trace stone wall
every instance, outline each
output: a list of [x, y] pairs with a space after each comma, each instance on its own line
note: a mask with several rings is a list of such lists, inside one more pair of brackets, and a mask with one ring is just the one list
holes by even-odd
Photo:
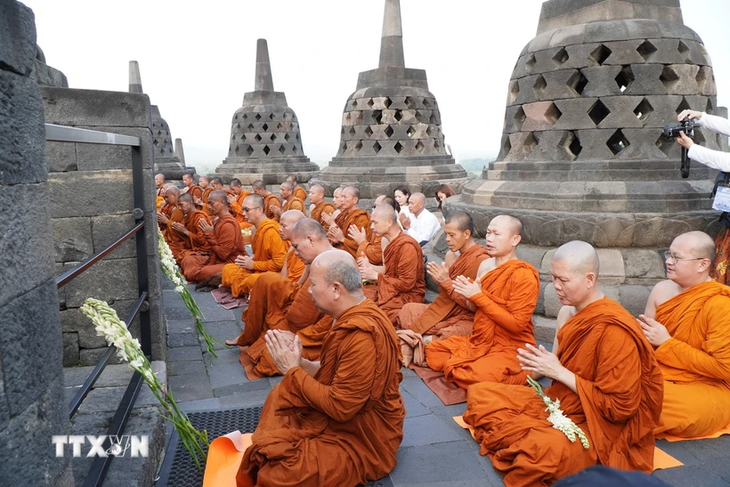
[[0, 477], [2, 484], [11, 486], [74, 485], [69, 459], [55, 458], [50, 436], [68, 434], [69, 425], [63, 392], [60, 322], [52, 256], [52, 242], [47, 236], [50, 224], [48, 182], [43, 150], [45, 138], [42, 106], [37, 83], [29, 77], [36, 58], [36, 34], [32, 10], [13, 0], [0, 0], [0, 188], [0, 205], [3, 209], [3, 218], [0, 224], [0, 393]]
[[[46, 147], [49, 175], [51, 230], [56, 275], [101, 250], [133, 227], [132, 151], [131, 147], [49, 142]], [[141, 137], [145, 177], [145, 220], [152, 224], [146, 229], [150, 293], [153, 360], [163, 360], [165, 354], [163, 322], [158, 267], [153, 161], [149, 98], [143, 94], [43, 87], [41, 92], [45, 109], [46, 123], [56, 124]], [[133, 237], [59, 291], [63, 337], [64, 365], [95, 365], [106, 349], [105, 339], [97, 336], [91, 322], [77, 311], [88, 296], [107, 301], [116, 309], [121, 319], [125, 321], [138, 296], [136, 256], [136, 245]], [[139, 323], [132, 323], [132, 333], [138, 335]]]

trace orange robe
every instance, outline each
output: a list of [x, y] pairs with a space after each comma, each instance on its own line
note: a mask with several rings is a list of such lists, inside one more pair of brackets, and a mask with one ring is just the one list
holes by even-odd
[[327, 230], [327, 225], [323, 219], [322, 216], [323, 213], [330, 214], [334, 213], [336, 207], [331, 203], [326, 201], [322, 201], [313, 207], [310, 212], [310, 217], [318, 222]]
[[304, 203], [306, 200], [308, 195], [306, 190], [300, 186], [297, 186], [293, 191], [293, 195]]
[[345, 239], [343, 243], [338, 243], [332, 246], [338, 249], [348, 251], [353, 257], [357, 258], [358, 245], [353, 239], [348, 236], [348, 232], [350, 225], [355, 225], [360, 229], [365, 228], [368, 241], [371, 237], [370, 220], [370, 215], [362, 209], [354, 208], [347, 213], [340, 213], [335, 220], [336, 225], [342, 230]]
[[303, 274], [306, 266], [302, 260], [295, 254], [293, 247], [290, 246], [287, 252], [284, 267], [281, 272], [286, 271], [286, 277], [291, 281], [297, 283]]
[[292, 196], [285, 203], [282, 208], [282, 213], [291, 210], [298, 210], [302, 212], [302, 213], [306, 215], [305, 207], [303, 201], [297, 198]]
[[226, 265], [222, 271], [222, 284], [231, 288], [231, 294], [236, 297], [249, 294], [254, 283], [260, 274], [268, 271], [277, 272], [282, 270], [290, 243], [282, 240], [279, 231], [279, 222], [266, 218], [257, 228], [252, 238], [251, 246], [254, 260], [252, 270], [241, 267], [234, 263]]
[[714, 433], [730, 423], [730, 287], [710, 281], [692, 287], [657, 307], [655, 320], [664, 325], [672, 337], [657, 348], [655, 353], [664, 378], [664, 398], [661, 423], [655, 432], [685, 437], [703, 436]]
[[272, 219], [278, 221], [278, 215], [274, 214], [272, 208], [276, 206], [281, 208], [281, 203], [279, 199], [276, 195], [272, 193], [268, 193], [264, 198], [264, 211], [269, 219]]
[[163, 224], [162, 234], [176, 260], [183, 250], [190, 248], [190, 242], [185, 235], [173, 229], [173, 223], [184, 223], [185, 215], [177, 206], [166, 205], [166, 208], [170, 208], [167, 224]]
[[221, 271], [226, 264], [234, 262], [237, 255], [245, 255], [243, 240], [238, 222], [229, 214], [225, 214], [217, 219], [214, 225], [214, 230], [212, 234], [205, 234], [206, 241], [210, 247], [210, 255], [193, 254], [185, 257], [181, 264], [185, 278], [189, 282], [198, 282], [208, 278]]
[[358, 246], [357, 253], [358, 256], [365, 255], [369, 262], [374, 265], [379, 266], [383, 264], [382, 237], [376, 235], [371, 233], [370, 238], [364, 241]]
[[560, 399], [560, 410], [584, 431], [591, 445], [585, 450], [579, 440], [572, 442], [548, 421], [544, 401], [528, 386], [485, 382], [473, 385], [467, 390], [467, 410], [463, 417], [464, 421], [475, 428], [475, 437], [481, 445], [480, 454], [488, 454], [495, 469], [505, 475], [504, 481], [507, 486], [549, 485], [557, 480], [597, 463], [624, 470], [652, 471], [655, 444], [653, 433], [661, 412], [662, 377], [652, 350], [635, 318], [617, 303], [606, 297], [589, 305], [566, 322], [558, 332], [558, 357], [563, 366], [576, 375], [577, 394], [556, 380], [543, 391], [551, 400]]
[[201, 210], [205, 212], [208, 216], [212, 215], [208, 206], [208, 200], [210, 193], [214, 190], [210, 187], [209, 187], [204, 190], [202, 194], [201, 199], [203, 203]]
[[527, 374], [522, 370], [516, 357], [518, 348], [524, 347], [525, 343], [535, 344], [532, 317], [538, 299], [540, 282], [537, 270], [528, 263], [518, 260], [511, 260], [486, 273], [481, 280], [481, 292], [469, 299], [477, 305], [472, 334], [467, 336], [452, 336], [444, 340], [432, 341], [425, 349], [427, 363], [432, 370], [443, 371], [446, 378], [465, 389], [473, 383], [486, 381], [510, 384], [524, 384]]
[[189, 194], [195, 198], [202, 199], [203, 190], [199, 186], [195, 184], [189, 187], [188, 186], [187, 194]]
[[254, 226], [247, 221], [243, 212], [242, 208], [244, 199], [252, 193], [244, 190], [240, 194], [230, 193], [236, 196], [236, 203], [229, 203], [229, 210], [239, 223], [241, 229], [250, 228]]
[[398, 342], [394, 331], [386, 316], [371, 302], [365, 301], [342, 314], [328, 334], [323, 347], [320, 367], [314, 378], [298, 367], [293, 368], [271, 392], [265, 402], [258, 426], [252, 437], [253, 444], [245, 451], [237, 477], [237, 486], [269, 485], [278, 487], [301, 486], [352, 486], [381, 478], [389, 473], [396, 464], [396, 453], [403, 437], [404, 406], [399, 390], [399, 384], [402, 378]]
[[200, 210], [196, 210], [185, 216], [184, 224], [190, 235], [185, 237], [188, 242], [184, 249], [177, 254], [173, 253], [176, 260], [180, 263], [187, 256], [195, 254], [210, 254], [210, 246], [206, 240], [204, 232], [200, 228], [198, 223], [202, 220], [209, 221], [208, 216]]
[[[476, 244], [459, 255], [449, 268], [449, 279], [439, 284], [440, 292], [436, 299], [430, 305], [411, 303], [405, 304], [398, 314], [397, 327], [403, 329], [410, 329], [420, 334], [435, 335], [440, 339], [456, 334], [464, 335], [471, 333], [475, 314], [467, 308], [467, 299], [454, 291], [452, 280], [461, 275], [471, 279], [475, 279], [480, 265], [489, 256], [485, 247]], [[458, 333], [458, 329], [467, 331]]]
[[364, 290], [367, 297], [374, 300], [377, 304], [388, 316], [394, 324], [401, 308], [407, 303], [422, 303], [424, 299], [426, 286], [425, 285], [424, 260], [420, 245], [410, 236], [402, 232], [389, 243], [383, 252], [385, 269], [385, 273], [379, 275], [376, 286], [365, 286]]

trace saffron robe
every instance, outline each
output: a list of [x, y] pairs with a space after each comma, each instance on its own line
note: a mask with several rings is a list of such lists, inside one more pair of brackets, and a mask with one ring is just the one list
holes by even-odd
[[558, 332], [559, 349], [557, 355], [562, 365], [575, 374], [577, 394], [556, 380], [543, 391], [551, 400], [560, 400], [560, 409], [584, 432], [590, 443], [589, 449], [584, 449], [579, 440], [572, 442], [549, 422], [544, 402], [529, 386], [482, 382], [467, 389], [467, 408], [463, 418], [465, 422], [475, 428], [475, 438], [481, 445], [480, 454], [488, 454], [495, 469], [506, 475], [504, 481], [506, 486], [550, 485], [557, 480], [597, 463], [624, 470], [652, 471], [655, 445], [653, 433], [661, 412], [662, 384], [661, 373], [651, 348], [635, 318], [617, 303], [605, 297], [589, 305], [567, 321]]
[[296, 186], [293, 191], [293, 195], [304, 203], [306, 200], [308, 195], [306, 190], [300, 186]]
[[323, 219], [321, 214], [330, 214], [334, 213], [335, 209], [334, 205], [331, 203], [326, 201], [322, 201], [311, 209], [309, 217], [319, 222], [327, 230], [327, 225]]
[[230, 287], [232, 296], [237, 297], [249, 294], [254, 283], [261, 273], [271, 271], [276, 273], [282, 270], [290, 243], [282, 240], [279, 231], [280, 226], [278, 222], [270, 219], [265, 219], [257, 228], [252, 238], [251, 245], [254, 261], [252, 270], [239, 266], [235, 263], [226, 265], [222, 271], [221, 281], [222, 285]]
[[361, 243], [358, 247], [357, 256], [365, 255], [369, 262], [373, 265], [379, 266], [383, 264], [383, 260], [382, 237], [376, 235], [371, 233], [370, 237]]
[[342, 230], [344, 237], [344, 242], [333, 245], [335, 248], [349, 252], [353, 257], [357, 258], [358, 245], [353, 239], [348, 236], [348, 232], [350, 225], [355, 225], [360, 229], [364, 228], [366, 231], [366, 236], [369, 241], [371, 236], [370, 221], [370, 215], [362, 209], [354, 208], [347, 213], [340, 213], [335, 220], [336, 225]]
[[710, 280], [692, 287], [658, 306], [655, 319], [664, 325], [672, 337], [657, 348], [655, 353], [664, 378], [664, 398], [661, 423], [654, 433], [667, 433], [677, 436], [687, 437], [704, 436], [714, 433], [730, 423], [730, 287]]
[[193, 184], [192, 186], [188, 187], [188, 189], [186, 193], [189, 194], [195, 198], [202, 199], [203, 191], [198, 185]]
[[181, 264], [184, 276], [188, 282], [198, 282], [208, 278], [221, 271], [226, 264], [234, 262], [237, 255], [246, 255], [240, 228], [234, 217], [229, 214], [225, 214], [217, 219], [214, 224], [214, 231], [210, 234], [205, 234], [206, 241], [210, 247], [210, 255], [204, 255], [196, 254], [185, 257]]
[[247, 196], [248, 196], [252, 193], [244, 190], [240, 194], [230, 193], [236, 197], [236, 203], [229, 203], [229, 209], [230, 213], [234, 216], [239, 223], [241, 229], [251, 228], [254, 226], [246, 220], [243, 210], [243, 202]]
[[352, 486], [381, 478], [389, 473], [396, 464], [396, 452], [402, 440], [405, 411], [399, 388], [402, 378], [398, 345], [394, 330], [386, 316], [371, 302], [367, 300], [343, 313], [329, 332], [323, 346], [320, 368], [313, 378], [298, 366], [290, 370], [268, 396], [250, 446], [245, 452], [237, 477], [237, 486], [271, 485], [279, 487], [298, 486]]
[[202, 194], [201, 199], [203, 203], [202, 209], [206, 214], [211, 215], [210, 209], [209, 209], [208, 204], [208, 200], [210, 193], [212, 193], [213, 189], [209, 187], [204, 190]]
[[461, 275], [471, 279], [475, 279], [480, 265], [489, 256], [485, 247], [475, 244], [459, 255], [449, 268], [449, 279], [439, 284], [440, 292], [436, 299], [429, 305], [411, 303], [405, 304], [402, 310], [398, 313], [397, 328], [408, 329], [420, 334], [436, 335], [440, 338], [448, 338], [440, 335], [442, 329], [456, 327], [471, 330], [475, 314], [467, 308], [467, 299], [454, 291], [452, 280]]
[[394, 323], [401, 308], [407, 303], [422, 303], [425, 295], [425, 288], [424, 260], [420, 245], [410, 236], [402, 232], [389, 243], [383, 252], [385, 273], [379, 275], [376, 286], [367, 286], [363, 288], [367, 297], [374, 300], [379, 307], [387, 314], [390, 320]]
[[278, 221], [278, 215], [274, 214], [272, 208], [276, 206], [281, 208], [281, 203], [279, 199], [276, 195], [272, 193], [268, 193], [264, 198], [264, 211], [268, 219], [272, 219]]
[[525, 343], [535, 344], [532, 317], [539, 296], [539, 276], [537, 270], [528, 263], [518, 260], [509, 260], [484, 275], [480, 283], [482, 291], [469, 299], [477, 305], [472, 334], [467, 336], [452, 336], [444, 340], [433, 341], [425, 348], [427, 364], [434, 370], [443, 371], [446, 379], [465, 389], [473, 383], [486, 381], [510, 384], [524, 384], [527, 374], [522, 370], [516, 357], [518, 348], [524, 347]]
[[290, 246], [287, 252], [284, 266], [281, 271], [286, 274], [286, 278], [293, 282], [297, 283], [303, 274], [306, 266], [302, 260], [295, 254], [293, 247]]
[[173, 229], [173, 223], [184, 223], [185, 215], [177, 206], [166, 205], [165, 209], [169, 208], [168, 220], [166, 224], [160, 224], [162, 227], [162, 233], [165, 240], [173, 253], [173, 256], [186, 248], [189, 244], [187, 237]]
[[298, 210], [302, 212], [302, 213], [306, 215], [305, 207], [303, 201], [299, 199], [292, 196], [285, 202], [282, 208], [282, 213], [291, 210]]
[[198, 223], [202, 220], [209, 221], [208, 215], [198, 209], [184, 216], [184, 224], [189, 233], [188, 237], [183, 235], [186, 240], [186, 244], [184, 248], [177, 251], [173, 250], [173, 255], [179, 265], [185, 257], [195, 254], [210, 254], [210, 246], [206, 240], [204, 232], [200, 228]]

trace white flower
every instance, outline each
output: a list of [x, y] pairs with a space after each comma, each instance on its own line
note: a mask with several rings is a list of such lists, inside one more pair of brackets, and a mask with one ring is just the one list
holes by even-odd
[[142, 357], [137, 357], [136, 359], [132, 360], [129, 364], [130, 366], [136, 370], [138, 370], [142, 368], [144, 364], [144, 361]]

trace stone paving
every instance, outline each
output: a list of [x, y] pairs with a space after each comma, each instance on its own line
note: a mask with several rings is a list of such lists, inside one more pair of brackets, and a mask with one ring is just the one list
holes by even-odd
[[[388, 477], [368, 485], [407, 487], [424, 486], [434, 487], [503, 486], [502, 476], [493, 469], [489, 458], [479, 455], [479, 448], [468, 432], [457, 425], [451, 418], [464, 412], [465, 404], [445, 406], [411, 370], [403, 369], [404, 378], [401, 387], [407, 413], [404, 425], [404, 438], [398, 453], [398, 464]], [[262, 405], [272, 387], [282, 379], [277, 377], [248, 381], [238, 360], [239, 350], [222, 346], [218, 347], [218, 359], [204, 352], [199, 342], [187, 309], [168, 283], [162, 293], [168, 322], [168, 381], [178, 403], [186, 412], [247, 407]], [[658, 444], [663, 450], [683, 462], [685, 466], [657, 472], [655, 475], [674, 486], [730, 486], [730, 435], [718, 439], [672, 443], [662, 441]], [[205, 325], [211, 335], [220, 341], [237, 336], [243, 325], [240, 318], [242, 308], [226, 310], [216, 304], [209, 293], [193, 293], [205, 316]]]

